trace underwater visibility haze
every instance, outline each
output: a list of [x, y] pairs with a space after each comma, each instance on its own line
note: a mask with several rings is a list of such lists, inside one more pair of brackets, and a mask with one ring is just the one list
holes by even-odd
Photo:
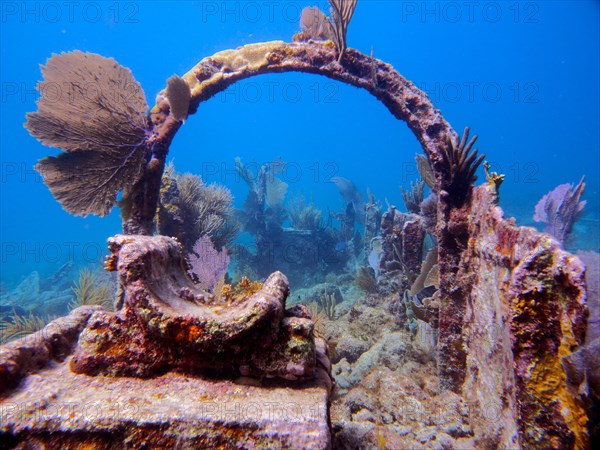
[[346, 0], [298, 1], [206, 1], [1, 2], [0, 239], [0, 448], [143, 448], [592, 448], [600, 442], [600, 4], [596, 1], [520, 1], [478, 2]]

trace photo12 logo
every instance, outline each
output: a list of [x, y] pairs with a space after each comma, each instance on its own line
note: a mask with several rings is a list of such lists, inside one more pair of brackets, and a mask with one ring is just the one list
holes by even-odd
[[538, 2], [507, 1], [503, 2], [491, 2], [469, 1], [458, 2], [454, 1], [402, 1], [401, 22], [405, 23], [413, 21], [424, 23], [497, 23], [503, 21], [509, 21], [514, 23], [531, 24], [539, 23], [540, 7]]
[[535, 104], [540, 102], [540, 86], [535, 82], [529, 81], [523, 82], [501, 83], [494, 81], [456, 81], [442, 82], [437, 81], [433, 82], [428, 82], [416, 83], [418, 87], [430, 97], [434, 103], [438, 103], [445, 102], [454, 104], [461, 102], [473, 104], [474, 103], [498, 103], [504, 100], [508, 102], [526, 104]]
[[309, 4], [304, 4], [300, 2], [290, 1], [267, 1], [204, 1], [200, 2], [201, 11], [200, 16], [200, 22], [205, 23], [216, 21], [223, 23], [227, 22], [240, 23], [256, 23], [260, 22], [275, 23], [299, 23], [303, 8], [306, 6], [322, 6], [321, 10], [327, 10], [328, 3], [322, 0]]
[[121, 1], [82, 2], [76, 1], [66, 1], [62, 2], [50, 1], [0, 1], [1, 24], [12, 23], [32, 24], [49, 23], [97, 23], [101, 22], [134, 24], [139, 22], [139, 2]]
[[82, 262], [89, 263], [102, 261], [107, 254], [106, 245], [92, 241], [88, 242], [68, 241], [61, 242], [53, 241], [44, 242], [40, 241], [3, 241], [1, 244], [1, 264], [22, 263], [33, 262], [37, 264], [42, 262], [54, 264], [64, 261]]
[[334, 82], [324, 82], [326, 83], [315, 82], [308, 85], [295, 82], [284, 82], [286, 83], [265, 81], [259, 82], [251, 81], [242, 83], [237, 83], [233, 85], [226, 90], [221, 92], [220, 98], [223, 103], [232, 102], [237, 104], [243, 102], [252, 104], [262, 102], [267, 102], [271, 104], [281, 102], [295, 104], [305, 99], [314, 103], [335, 104], [340, 102], [339, 94], [340, 90], [339, 84]]

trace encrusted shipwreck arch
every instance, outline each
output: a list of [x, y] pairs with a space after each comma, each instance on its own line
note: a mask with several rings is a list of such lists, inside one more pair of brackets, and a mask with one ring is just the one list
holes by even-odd
[[[349, 48], [344, 55], [343, 64], [338, 63], [337, 51], [331, 42], [294, 42], [274, 41], [247, 45], [234, 50], [226, 50], [204, 59], [182, 77], [190, 87], [191, 95], [189, 106], [189, 114], [195, 113], [199, 105], [238, 81], [259, 75], [271, 73], [300, 72], [322, 75], [367, 90], [384, 104], [396, 118], [405, 121], [420, 142], [436, 173], [443, 174], [440, 150], [448, 137], [457, 137], [455, 133], [426, 95], [411, 82], [402, 76], [390, 65]], [[124, 224], [124, 232], [147, 232], [151, 227], [159, 182], [165, 156], [172, 139], [183, 122], [170, 113], [171, 109], [166, 90], [158, 94], [156, 104], [150, 112], [152, 131], [147, 147], [152, 150], [154, 162], [142, 183], [147, 187], [138, 190], [147, 200], [133, 203], [145, 205], [141, 210], [133, 211], [129, 223]]]
[[[195, 113], [200, 104], [237, 82], [254, 76], [271, 73], [298, 72], [322, 75], [368, 91], [386, 106], [393, 116], [406, 123], [420, 143], [429, 160], [438, 184], [443, 186], [450, 176], [448, 164], [443, 152], [448, 140], [456, 140], [457, 134], [431, 102], [429, 97], [387, 63], [365, 55], [353, 49], [346, 49], [342, 63], [338, 63], [338, 53], [332, 42], [295, 42], [273, 41], [248, 45], [232, 50], [225, 50], [203, 59], [182, 77], [190, 88], [189, 114]], [[462, 345], [461, 324], [467, 294], [460, 287], [455, 278], [461, 252], [440, 252], [439, 265], [443, 269], [441, 290], [444, 298], [441, 309], [440, 334], [440, 372], [447, 385], [458, 391], [462, 386], [466, 362], [466, 353]], [[129, 231], [124, 223], [125, 232], [137, 232], [136, 226], [152, 223], [166, 150], [183, 122], [171, 114], [170, 100], [182, 101], [169, 96], [168, 89], [158, 94], [157, 101], [150, 114], [153, 131], [148, 144], [149, 148], [158, 149], [159, 156], [156, 160], [155, 174], [149, 172], [150, 180], [144, 180], [151, 189], [136, 189], [143, 198], [133, 204], [148, 206], [150, 200], [151, 211], [141, 211], [140, 217], [133, 213], [130, 217], [134, 225]], [[451, 209], [447, 204], [460, 203], [449, 199], [448, 203], [440, 202], [440, 239], [455, 248], [457, 240], [466, 246], [466, 235], [458, 236], [446, 226]]]
[[[150, 112], [149, 122], [129, 127], [131, 138], [126, 156], [138, 164], [124, 193], [124, 235], [111, 238], [113, 270], [117, 269], [124, 288], [125, 308], [114, 317], [104, 312], [95, 314], [81, 336], [73, 366], [86, 373], [119, 373], [132, 369], [107, 349], [101, 325], [122, 340], [124, 354], [139, 353], [151, 356], [138, 375], [152, 374], [157, 360], [145, 351], [151, 347], [161, 359], [161, 367], [182, 367], [181, 348], [190, 349], [196, 366], [201, 344], [223, 334], [219, 328], [223, 323], [185, 303], [208, 301], [189, 282], [181, 263], [180, 248], [171, 238], [132, 235], [151, 235], [165, 161], [170, 144], [187, 115], [195, 113], [200, 104], [236, 82], [256, 75], [284, 72], [302, 72], [321, 75], [367, 90], [384, 104], [395, 117], [406, 122], [427, 154], [436, 180], [438, 197], [438, 263], [440, 275], [440, 296], [438, 346], [440, 377], [446, 386], [459, 393], [469, 402], [469, 415], [478, 447], [584, 448], [587, 442], [586, 415], [578, 390], [583, 380], [568, 380], [561, 360], [584, 343], [586, 320], [584, 268], [580, 261], [560, 248], [555, 239], [504, 219], [497, 205], [497, 188], [492, 177], [484, 186], [473, 187], [474, 172], [480, 162], [465, 134], [462, 141], [422, 91], [385, 63], [348, 48], [341, 58], [331, 42], [291, 42], [276, 41], [249, 45], [205, 58], [181, 78], [173, 76]], [[256, 323], [280, 323], [278, 334], [271, 336], [271, 347], [261, 353], [228, 341], [217, 343], [231, 355], [231, 364], [250, 373], [265, 373], [271, 376], [298, 377], [310, 375], [315, 367], [312, 325], [304, 311], [283, 312], [288, 287], [283, 274], [274, 274], [254, 298], [240, 300], [239, 310], [251, 299], [256, 305], [271, 304], [271, 310], [254, 314], [263, 320], [248, 322], [245, 333], [260, 338]], [[58, 142], [52, 131], [62, 128], [57, 120], [48, 127], [41, 114], [32, 113], [30, 130], [38, 139]], [[288, 352], [287, 344], [304, 349], [300, 358], [286, 360], [283, 367], [267, 365], [268, 351]], [[68, 178], [44, 179], [61, 204], [67, 195], [73, 198]], [[143, 330], [151, 329], [152, 342], [135, 348], [137, 330], [129, 326], [126, 333], [120, 332], [127, 320]], [[75, 213], [106, 212], [115, 204], [110, 195], [95, 209], [80, 210], [75, 201]], [[72, 157], [79, 164], [89, 149], [74, 146], [62, 162]], [[114, 168], [123, 169], [121, 147], [112, 141]], [[159, 317], [169, 325], [163, 335], [152, 330]], [[122, 184], [115, 184], [110, 193], [114, 197]], [[47, 164], [61, 163], [60, 158], [49, 158]], [[192, 309], [195, 315], [181, 316]]]
[[[194, 114], [200, 104], [240, 80], [267, 73], [300, 72], [322, 75], [366, 90], [383, 103], [395, 117], [406, 122], [427, 155], [438, 186], [438, 226], [441, 305], [439, 310], [438, 361], [442, 383], [463, 395], [473, 405], [472, 424], [481, 446], [517, 446], [582, 447], [587, 441], [586, 414], [574, 386], [569, 385], [561, 360], [584, 342], [586, 318], [584, 271], [579, 260], [564, 252], [552, 238], [504, 219], [497, 205], [497, 187], [493, 181], [476, 188], [471, 187], [473, 172], [482, 159], [470, 152], [471, 143], [458, 143], [457, 135], [425, 94], [388, 64], [351, 49], [346, 51], [340, 64], [332, 42], [292, 42], [274, 41], [223, 51], [204, 59], [182, 77], [190, 88], [189, 114]], [[170, 114], [169, 97], [163, 90], [150, 114], [153, 127], [150, 148], [167, 148], [182, 122]], [[486, 415], [491, 407], [498, 414], [494, 420]], [[451, 149], [464, 149], [468, 149], [460, 156]], [[154, 186], [161, 182], [157, 172]], [[541, 291], [531, 286], [545, 286]]]
[[[272, 42], [252, 44], [233, 50], [222, 51], [204, 59], [182, 77], [190, 85], [191, 95], [189, 114], [195, 113], [200, 103], [207, 100], [237, 82], [254, 76], [271, 73], [300, 72], [321, 75], [368, 91], [383, 103], [395, 117], [406, 122], [421, 144], [427, 155], [437, 161], [438, 148], [445, 140], [448, 135], [455, 136], [454, 132], [438, 110], [433, 106], [428, 97], [411, 82], [402, 76], [390, 65], [349, 48], [344, 56], [343, 64], [337, 63], [337, 51], [331, 42], [296, 42], [272, 41]], [[151, 117], [157, 139], [166, 139], [168, 143], [180, 125], [168, 119], [169, 104], [164, 91], [158, 95], [156, 106], [151, 110]]]

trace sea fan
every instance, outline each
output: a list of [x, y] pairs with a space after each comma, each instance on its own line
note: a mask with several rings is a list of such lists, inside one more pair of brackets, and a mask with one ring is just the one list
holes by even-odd
[[192, 274], [196, 276], [203, 289], [212, 290], [226, 274], [230, 259], [226, 248], [219, 252], [215, 249], [209, 237], [205, 235], [200, 237], [194, 246], [192, 252], [187, 256], [190, 263]]
[[37, 103], [37, 112], [28, 113], [25, 125], [28, 131], [44, 145], [60, 148], [66, 152], [40, 160], [36, 167], [54, 196], [69, 213], [84, 216], [90, 214], [107, 215], [116, 202], [117, 193], [135, 184], [141, 177], [146, 156], [145, 141], [148, 125], [145, 113], [148, 108], [143, 91], [128, 69], [121, 66], [112, 58], [106, 58], [99, 55], [75, 51], [52, 56], [42, 68], [44, 79], [37, 87], [41, 95]]
[[355, 10], [357, 4], [357, 0], [329, 0], [331, 7], [330, 13], [333, 20], [333, 31], [335, 39], [334, 39], [339, 53], [338, 62], [340, 62], [347, 48], [347, 29]]
[[347, 29], [356, 8], [357, 0], [329, 0], [331, 19], [326, 16], [318, 7], [308, 7], [303, 10], [301, 15], [300, 24], [304, 31], [295, 36], [295, 39], [304, 40], [312, 39], [317, 40], [330, 40], [334, 41], [338, 52], [338, 62], [340, 62], [347, 48]]
[[300, 20], [300, 24], [310, 38], [316, 40], [333, 40], [335, 39], [332, 25], [328, 17], [317, 7], [308, 7], [303, 9]]
[[542, 197], [535, 207], [534, 221], [541, 222], [546, 224], [544, 231], [552, 235], [563, 245], [571, 233], [574, 224], [583, 212], [586, 201], [579, 201], [585, 187], [583, 176], [579, 183], [575, 185], [567, 183], [559, 185], [553, 190]]

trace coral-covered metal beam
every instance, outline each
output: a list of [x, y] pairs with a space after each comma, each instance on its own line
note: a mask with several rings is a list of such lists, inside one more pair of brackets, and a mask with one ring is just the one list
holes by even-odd
[[[427, 96], [412, 83], [401, 75], [390, 65], [349, 48], [341, 64], [337, 62], [337, 52], [332, 42], [292, 42], [274, 41], [270, 42], [247, 45], [234, 50], [226, 50], [204, 59], [182, 77], [189, 84], [192, 95], [189, 114], [195, 113], [199, 105], [238, 81], [262, 74], [290, 72], [302, 72], [325, 76], [368, 91], [385, 105], [395, 117], [406, 122], [435, 166], [440, 160], [439, 148], [448, 136], [455, 137], [455, 133]], [[154, 135], [150, 143], [157, 141], [170, 141], [181, 123], [169, 119], [169, 103], [163, 90], [158, 96], [156, 105], [151, 111]]]

